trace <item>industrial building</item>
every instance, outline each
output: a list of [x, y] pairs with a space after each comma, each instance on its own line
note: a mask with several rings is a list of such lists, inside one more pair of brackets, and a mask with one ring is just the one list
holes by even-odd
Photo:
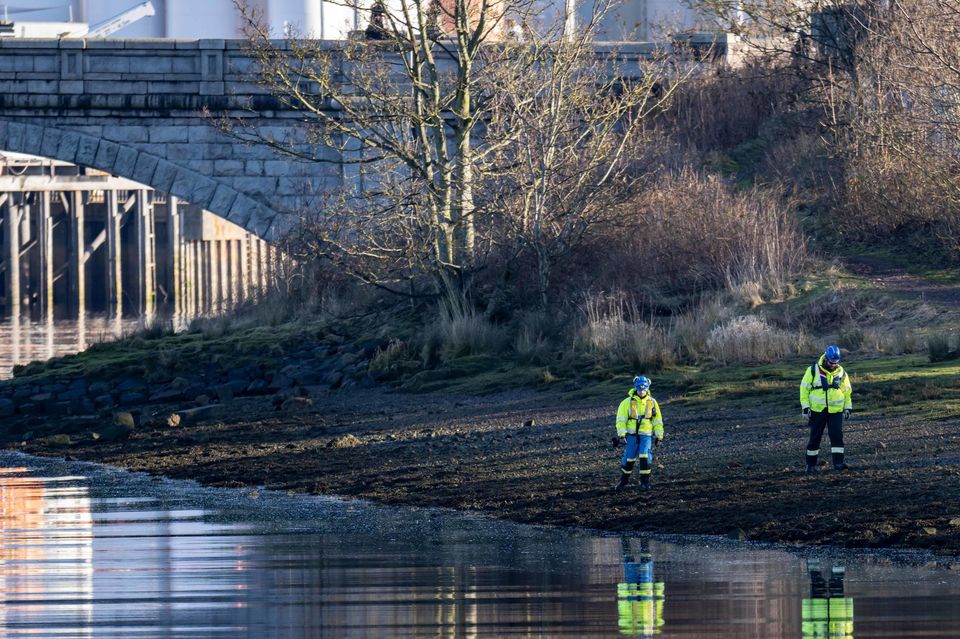
[[[241, 20], [233, 0], [151, 0], [155, 11], [140, 17], [105, 37], [129, 38], [226, 39], [243, 37]], [[248, 5], [264, 17], [276, 37], [295, 33], [321, 39], [339, 39], [347, 37], [348, 32], [366, 27], [363, 12], [355, 10], [342, 0], [249, 0]], [[600, 26], [600, 37], [605, 40], [628, 41], [660, 40], [663, 33], [702, 29], [707, 26], [685, 0], [625, 0], [609, 12]], [[6, 17], [15, 23], [84, 23], [91, 26], [100, 25], [133, 8], [141, 0], [17, 0], [15, 6], [0, 1], [0, 11], [6, 10]], [[581, 13], [590, 11], [586, 3], [579, 3]], [[563, 0], [555, 0], [558, 12], [563, 10]]]

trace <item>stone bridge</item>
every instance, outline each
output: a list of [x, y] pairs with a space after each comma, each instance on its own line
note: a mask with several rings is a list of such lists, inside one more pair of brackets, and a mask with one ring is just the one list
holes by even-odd
[[97, 169], [173, 195], [220, 215], [266, 240], [278, 237], [295, 221], [294, 211], [310, 202], [310, 195], [343, 182], [337, 151], [329, 150], [331, 163], [298, 163], [263, 146], [246, 144], [219, 131], [204, 112], [236, 114], [273, 139], [292, 144], [305, 143], [299, 114], [285, 107], [252, 81], [256, 70], [243, 41], [207, 40], [37, 40], [1, 39], [0, 44], [0, 151], [28, 153]]
[[[322, 150], [325, 162], [303, 163], [278, 155], [265, 146], [246, 144], [219, 131], [204, 112], [234, 114], [272, 139], [289, 144], [306, 144], [301, 114], [287, 107], [255, 83], [256, 65], [242, 40], [35, 40], [0, 38], [0, 150], [36, 155], [97, 169], [178, 197], [228, 219], [265, 240], [279, 237], [296, 222], [295, 212], [308, 205], [318, 193], [347, 184], [351, 178], [336, 149]], [[631, 68], [629, 62], [646, 56], [654, 47], [648, 43], [601, 44], [597, 44], [600, 56], [615, 50], [623, 69]]]

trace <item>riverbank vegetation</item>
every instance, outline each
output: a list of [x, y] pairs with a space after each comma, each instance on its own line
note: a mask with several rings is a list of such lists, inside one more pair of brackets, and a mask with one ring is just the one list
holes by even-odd
[[[531, 29], [532, 6], [517, 0], [490, 22], [444, 14], [380, 15], [375, 37], [351, 41], [336, 53], [357, 63], [340, 73], [335, 55], [304, 40], [279, 49], [249, 14], [251, 45], [262, 63], [261, 81], [268, 92], [302, 106], [311, 138], [340, 150], [356, 175], [350, 188], [315, 196], [284, 243], [300, 267], [290, 284], [304, 313], [339, 299], [353, 316], [371, 318], [381, 346], [369, 365], [372, 376], [413, 388], [461, 359], [485, 357], [542, 369], [541, 383], [595, 370], [662, 371], [678, 366], [721, 366], [770, 363], [794, 356], [813, 357], [829, 340], [862, 357], [942, 350], [956, 326], [956, 294], [943, 289], [930, 303], [926, 290], [959, 263], [956, 186], [952, 170], [960, 106], [954, 91], [956, 50], [945, 43], [957, 19], [940, 0], [901, 2], [876, 12], [828, 2], [811, 18], [774, 3], [753, 3], [748, 9], [718, 0], [705, 5], [738, 36], [729, 50], [698, 52], [709, 64], [679, 72], [680, 40], [636, 63], [641, 73], [611, 84], [592, 50], [604, 6], [573, 34], [565, 23]], [[362, 103], [380, 104], [415, 127], [411, 132], [376, 125]], [[330, 96], [348, 105], [352, 124], [331, 117], [322, 104]], [[384, 74], [396, 49], [414, 52], [395, 77]], [[885, 276], [907, 268], [922, 274], [890, 288]], [[298, 73], [324, 89], [320, 99], [299, 89]], [[525, 35], [504, 35], [499, 21], [510, 19]], [[470, 63], [440, 72], [443, 55]], [[303, 144], [292, 149], [302, 159], [321, 162]], [[483, 51], [486, 38], [497, 38], [496, 56]], [[436, 119], [445, 104], [457, 117]], [[346, 83], [365, 100], [342, 94]], [[400, 87], [416, 86], [412, 102]], [[455, 52], [443, 45], [455, 33]]]
[[[410, 16], [381, 15], [377, 36], [345, 43], [336, 53], [355, 61], [356, 91], [420, 126], [419, 133], [375, 126], [374, 116], [353, 104], [354, 123], [333, 120], [315, 95], [300, 92], [292, 65], [334, 96], [343, 91], [330, 51], [300, 40], [280, 49], [248, 13], [252, 47], [261, 63], [264, 88], [301, 106], [310, 139], [319, 144], [286, 148], [305, 162], [323, 162], [331, 147], [356, 160], [354, 188], [318, 196], [283, 242], [288, 268], [277, 271], [283, 293], [219, 319], [201, 320], [180, 336], [155, 330], [68, 359], [19, 369], [13, 386], [51, 375], [97, 378], [135, 376], [166, 385], [181, 377], [209, 392], [232, 368], [260, 367], [256, 380], [280, 391], [267, 370], [323, 364], [295, 355], [298, 346], [324, 357], [350, 346], [361, 358], [319, 377], [332, 390], [363, 384], [382, 384], [413, 391], [448, 389], [487, 391], [517, 385], [545, 388], [644, 372], [662, 377], [814, 358], [826, 342], [836, 342], [855, 359], [926, 353], [932, 361], [949, 361], [957, 354], [956, 213], [949, 171], [917, 168], [910, 158], [921, 157], [933, 167], [947, 167], [951, 140], [960, 139], [954, 120], [930, 116], [960, 109], [953, 93], [940, 91], [933, 103], [926, 89], [950, 78], [953, 51], [940, 50], [936, 34], [919, 28], [906, 5], [871, 17], [870, 27], [841, 5], [822, 14], [857, 33], [841, 43], [817, 40], [773, 7], [753, 6], [753, 30], [738, 30], [744, 48], [699, 67], [679, 73], [669, 62], [684, 53], [660, 51], [637, 63], [643, 79], [598, 85], [584, 78], [605, 77], [592, 53], [594, 31], [604, 7], [571, 38], [564, 24], [504, 42], [494, 58], [485, 57], [480, 41], [499, 31], [470, 20], [440, 29], [403, 29]], [[479, 67], [438, 71], [448, 27], [468, 37], [460, 53]], [[401, 45], [417, 53], [398, 78], [374, 73]], [[284, 150], [282, 142], [220, 123], [240, 137]], [[451, 121], [437, 121], [432, 115], [468, 100], [471, 106]], [[419, 82], [419, 102], [397, 93], [405, 82]], [[888, 101], [867, 99], [872, 86], [882, 86]], [[217, 372], [191, 370], [200, 361], [217, 363]], [[926, 62], [922, 74], [907, 73], [910, 62]], [[722, 18], [730, 9], [718, 1], [713, 8]], [[459, 145], [439, 143], [452, 131]], [[531, 8], [518, 2], [515, 18]]]

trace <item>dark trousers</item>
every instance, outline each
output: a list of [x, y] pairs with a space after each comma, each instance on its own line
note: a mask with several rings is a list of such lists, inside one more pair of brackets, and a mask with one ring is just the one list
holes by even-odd
[[806, 462], [809, 467], [817, 464], [820, 446], [824, 430], [828, 430], [831, 446], [832, 460], [834, 464], [843, 463], [844, 453], [843, 435], [842, 431], [843, 413], [829, 413], [825, 410], [821, 412], [811, 412], [809, 421], [810, 435], [806, 452]]

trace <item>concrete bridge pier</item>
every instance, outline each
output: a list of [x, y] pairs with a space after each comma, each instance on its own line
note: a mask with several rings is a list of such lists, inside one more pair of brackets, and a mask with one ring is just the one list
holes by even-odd
[[136, 210], [135, 214], [137, 241], [138, 290], [139, 316], [148, 319], [154, 318], [156, 307], [156, 272], [155, 217], [153, 203], [147, 190], [140, 189], [136, 194]]
[[52, 211], [51, 192], [41, 192], [40, 197], [41, 202], [38, 217], [39, 265], [40, 272], [39, 274], [40, 314], [49, 324], [54, 318], [54, 298], [55, 276], [54, 261], [55, 257], [54, 234], [54, 227]]
[[[116, 177], [79, 174], [71, 176], [31, 175], [25, 178], [0, 175], [0, 303], [7, 317], [26, 315], [51, 322], [57, 317], [81, 321], [89, 312], [117, 319], [133, 315], [149, 319], [162, 312], [181, 320], [228, 311], [247, 300], [262, 299], [276, 270], [272, 260], [278, 259], [266, 242], [235, 225], [196, 206]], [[20, 191], [10, 190], [15, 185], [23, 187]]]
[[107, 245], [107, 266], [106, 279], [108, 299], [107, 312], [109, 316], [117, 318], [122, 317], [123, 311], [123, 265], [121, 240], [123, 215], [120, 209], [119, 195], [117, 190], [109, 190], [106, 195], [107, 202], [106, 219]]
[[84, 197], [81, 191], [73, 191], [71, 195], [67, 216], [69, 232], [69, 265], [68, 270], [70, 286], [70, 295], [68, 304], [72, 316], [76, 318], [84, 317], [86, 310], [86, 249], [85, 230], [86, 222]]
[[6, 193], [2, 195], [3, 201], [3, 229], [5, 237], [3, 244], [3, 262], [5, 277], [5, 302], [10, 316], [19, 318], [21, 313], [21, 252], [20, 232], [21, 224], [21, 206], [15, 202], [15, 194]]

